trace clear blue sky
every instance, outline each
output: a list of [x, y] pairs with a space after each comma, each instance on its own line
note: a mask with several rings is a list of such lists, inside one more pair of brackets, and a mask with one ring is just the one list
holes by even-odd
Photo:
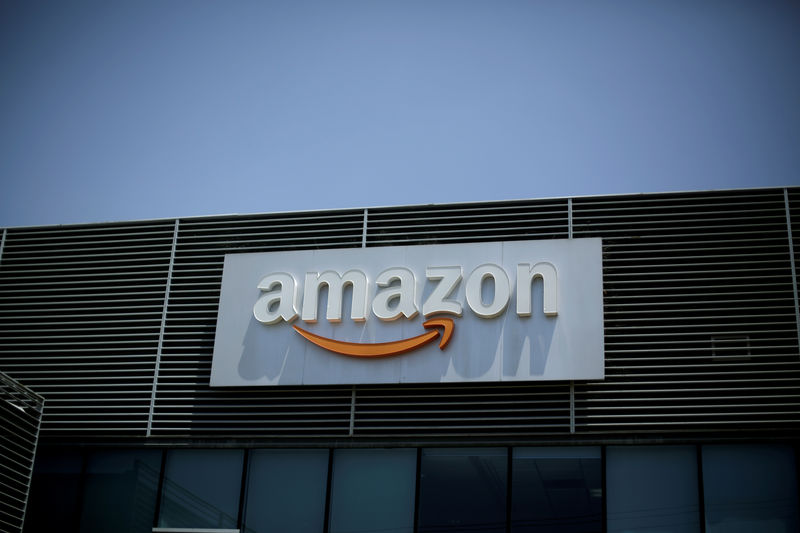
[[478, 1], [466, 0], [270, 1], [4, 1], [0, 2], [0, 227], [238, 213], [601, 194], [751, 187], [800, 184], [800, 2], [738, 0]]

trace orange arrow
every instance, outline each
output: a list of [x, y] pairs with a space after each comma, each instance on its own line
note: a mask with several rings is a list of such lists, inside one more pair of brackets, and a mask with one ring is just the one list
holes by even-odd
[[[332, 352], [355, 357], [375, 358], [401, 354], [413, 350], [430, 342], [440, 335], [440, 331], [436, 329], [412, 338], [389, 342], [365, 344], [339, 341], [314, 334], [294, 325], [293, 328], [301, 335], [314, 344]], [[443, 327], [442, 336], [439, 347], [443, 350], [451, 338], [454, 328], [454, 321], [449, 318], [438, 318], [425, 321], [422, 325], [427, 329]]]

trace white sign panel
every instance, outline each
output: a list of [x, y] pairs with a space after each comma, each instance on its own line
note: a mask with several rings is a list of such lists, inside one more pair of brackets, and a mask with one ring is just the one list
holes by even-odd
[[211, 386], [244, 386], [566, 380], [604, 379], [602, 260], [601, 239], [572, 239], [300, 251], [226, 255], [211, 374]]

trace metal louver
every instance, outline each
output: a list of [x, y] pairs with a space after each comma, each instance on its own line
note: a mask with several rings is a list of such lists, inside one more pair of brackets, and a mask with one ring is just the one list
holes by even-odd
[[604, 284], [606, 380], [576, 385], [576, 428], [578, 432], [654, 432], [709, 431], [797, 427], [800, 417], [800, 365], [783, 190], [771, 190], [576, 199], [573, 203], [574, 237], [602, 236], [604, 245]]
[[[567, 237], [568, 227], [566, 200], [548, 200], [413, 208], [283, 215], [249, 220], [238, 218], [181, 222], [176, 252], [152, 428], [152, 435], [233, 435], [281, 438], [370, 436], [375, 437], [436, 436], [482, 432], [486, 434], [520, 434], [535, 428], [556, 432], [556, 427], [569, 428], [569, 405], [556, 406], [559, 400], [569, 399], [567, 385], [539, 387], [497, 384], [489, 387], [331, 387], [315, 388], [281, 387], [237, 390], [208, 388], [218, 301], [224, 253], [288, 250], [306, 247], [323, 248], [493, 240], [500, 234], [506, 239]], [[529, 399], [514, 398], [524, 388]]]
[[[354, 388], [353, 421], [351, 432], [353, 436], [375, 438], [448, 438], [466, 436], [490, 438], [520, 436], [535, 434], [541, 436], [570, 433], [570, 385], [563, 383], [492, 383], [488, 384], [375, 386]], [[368, 215], [366, 246], [408, 245], [506, 240], [567, 238], [569, 234], [568, 202], [564, 199], [471, 204], [441, 205], [370, 209]]]
[[353, 435], [376, 438], [412, 436], [428, 438], [522, 436], [534, 433], [539, 436], [549, 436], [570, 433], [569, 385], [565, 384], [515, 384], [426, 385], [373, 387], [356, 387]]
[[[789, 213], [795, 266], [800, 260], [800, 189], [792, 188], [397, 207], [277, 214], [207, 217], [163, 221], [4, 230], [0, 256], [0, 369], [47, 398], [48, 408], [42, 420], [42, 436], [55, 438], [258, 439], [262, 443], [314, 438], [320, 443], [418, 441], [470, 437], [490, 440], [567, 438], [652, 434], [662, 437], [717, 431], [756, 432], [766, 430], [790, 433], [800, 430], [800, 364], [797, 309], [787, 219]], [[603, 238], [606, 380], [599, 382], [504, 383], [213, 389], [208, 386], [224, 255], [232, 253], [529, 239], [570, 238]]]
[[217, 435], [326, 436], [346, 434], [349, 421], [351, 391], [340, 388], [285, 388], [226, 390], [208, 388], [224, 256], [228, 253], [351, 247], [362, 245], [363, 211], [349, 211], [215, 218], [189, 220], [180, 222], [174, 260], [152, 422], [148, 432], [153, 435]]
[[469, 204], [421, 206], [369, 209], [368, 216], [366, 246], [492, 241], [524, 239], [563, 238], [568, 237], [568, 216], [567, 201], [561, 200], [502, 202], [487, 204]]
[[48, 399], [48, 408], [43, 420], [43, 433], [61, 432], [67, 434], [81, 433], [142, 434], [146, 427], [173, 230], [172, 222], [24, 228], [6, 231], [0, 264], [0, 369]]
[[0, 426], [3, 430], [0, 434], [0, 531], [20, 532], [23, 525], [27, 503], [44, 402], [43, 398], [0, 372]]

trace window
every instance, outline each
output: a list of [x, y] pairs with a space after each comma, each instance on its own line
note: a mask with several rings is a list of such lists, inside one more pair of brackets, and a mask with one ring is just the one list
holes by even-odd
[[237, 528], [238, 512], [243, 460], [243, 450], [227, 450], [182, 449], [168, 451], [159, 521], [159, 527], [184, 528]]
[[512, 474], [512, 493], [511, 528], [513, 532], [579, 533], [602, 532], [602, 476], [601, 453], [599, 447], [542, 447], [538, 448], [517, 448], [513, 449]]
[[798, 512], [797, 473], [793, 449], [789, 446], [779, 445], [706, 445], [702, 451], [706, 529], [708, 533], [724, 532], [729, 533], [747, 532], [780, 533], [798, 530]]
[[148, 533], [152, 529], [156, 505], [162, 452], [154, 449], [139, 449], [135, 450], [109, 450], [90, 452], [87, 459], [80, 527], [81, 533], [104, 533], [110, 531], [122, 533]]
[[78, 497], [80, 493], [80, 485], [83, 457], [79, 451], [66, 450], [41, 451], [36, 458], [24, 528], [26, 532], [50, 531], [69, 532], [76, 531], [78, 516]]
[[343, 533], [362, 531], [440, 533], [445, 532], [588, 533], [668, 533], [782, 533], [799, 530], [797, 460], [792, 445], [775, 443], [702, 445], [503, 447], [488, 448], [310, 449], [213, 449], [42, 449], [36, 459], [24, 531], [30, 533], [39, 531], [144, 533], [210, 530], [270, 533], [281, 531]]
[[504, 533], [506, 524], [507, 463], [507, 450], [503, 448], [453, 448], [449, 449], [423, 449], [420, 479], [419, 532], [465, 531], [469, 530]]
[[606, 472], [608, 533], [620, 532], [673, 533], [692, 533], [700, 531], [700, 522], [696, 446], [609, 446], [606, 452], [607, 468]]
[[291, 531], [298, 533], [317, 533], [323, 530], [325, 515], [329, 453], [327, 449], [319, 450], [255, 450], [250, 453], [244, 531], [251, 533], [263, 533]]
[[357, 531], [376, 531], [398, 533], [413, 532], [416, 467], [416, 449], [338, 449], [334, 453], [329, 533], [347, 533]]

